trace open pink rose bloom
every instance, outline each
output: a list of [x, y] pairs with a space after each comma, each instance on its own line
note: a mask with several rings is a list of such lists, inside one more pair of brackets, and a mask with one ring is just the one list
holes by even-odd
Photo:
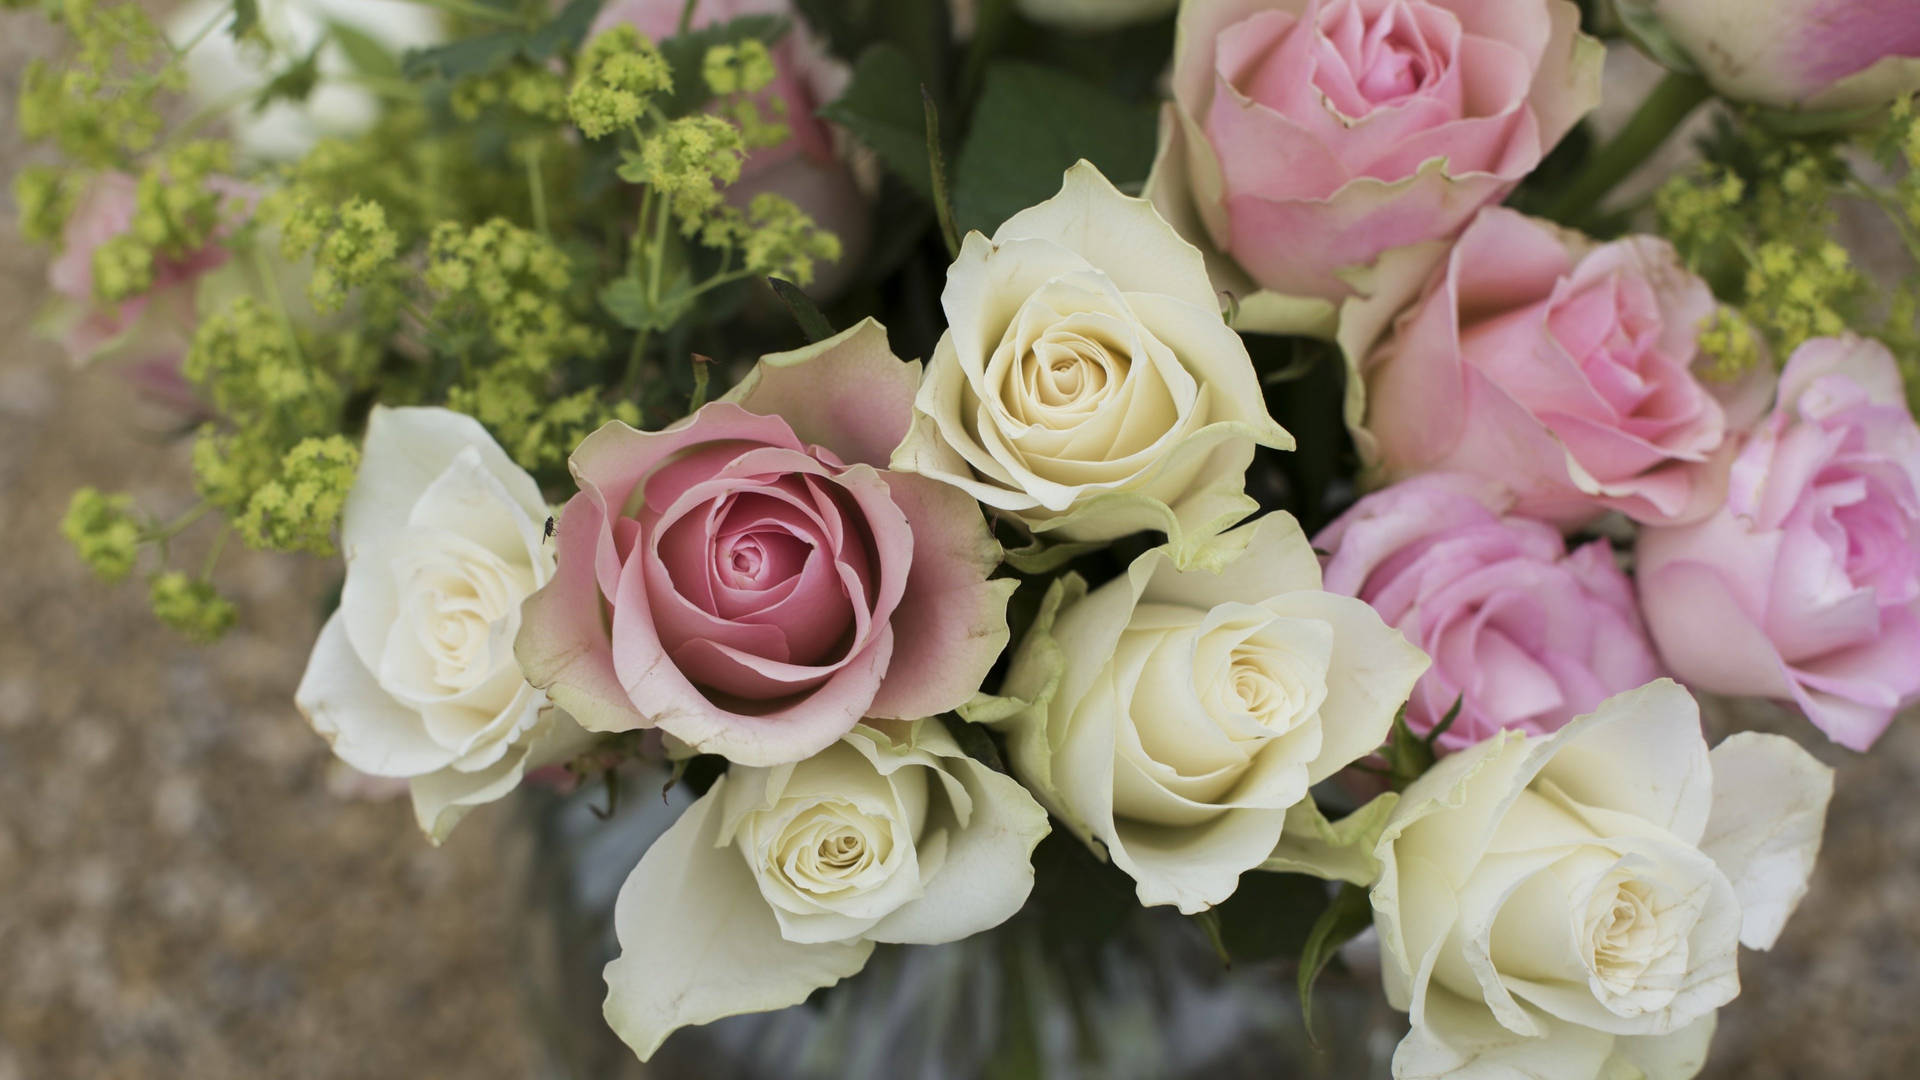
[[1352, 293], [1340, 273], [1365, 266], [1391, 248], [1454, 235], [1479, 208], [1503, 197], [1598, 100], [1599, 48], [1578, 33], [1578, 11], [1563, 0], [1192, 0], [1182, 6], [1173, 78], [1174, 102], [1167, 106], [1151, 195], [1169, 219], [1197, 229], [1261, 289], [1290, 296], [1337, 300]]
[[1920, 429], [1908, 411], [1898, 371], [1884, 346], [1857, 338], [1812, 340], [1795, 351], [1782, 374], [1778, 408], [1740, 449], [1726, 504], [1705, 520], [1685, 527], [1643, 529], [1638, 540], [1638, 582], [1646, 618], [1665, 659], [1677, 675], [1694, 686], [1723, 693], [1770, 696], [1795, 703], [1836, 742], [1856, 750], [1870, 747], [1900, 708], [1920, 698]]
[[885, 469], [906, 428], [921, 368], [893, 357], [879, 324], [869, 321], [806, 350], [766, 358], [732, 394], [663, 431], [643, 432], [612, 423], [584, 441], [571, 459], [581, 490], [566, 506], [557, 527], [559, 569], [553, 583], [529, 600], [517, 649], [528, 678], [589, 729], [613, 731], [656, 727], [694, 747], [751, 766], [798, 761], [832, 744], [864, 717], [917, 718], [949, 710], [969, 698], [1006, 642], [1005, 588], [986, 579], [1000, 558], [978, 505], [954, 487]]
[[1462, 749], [1506, 729], [1547, 735], [1617, 693], [1643, 685], [1660, 674], [1626, 575], [1615, 565], [1609, 543], [1594, 540], [1570, 552], [1556, 529], [1537, 521], [1501, 515], [1472, 481], [1442, 473], [1413, 478], [1366, 497], [1316, 537], [1315, 547], [1331, 553], [1324, 570], [1327, 590], [1362, 598], [1433, 659], [1407, 706], [1407, 724], [1424, 735], [1459, 705], [1453, 722], [1437, 741], [1447, 750]]
[[1493, 208], [1478, 216], [1382, 341], [1353, 360], [1365, 385], [1365, 412], [1358, 437], [1388, 478], [1426, 471], [1457, 471], [1490, 480], [1514, 498], [1514, 512], [1573, 528], [1611, 509], [1653, 525], [1700, 519], [1722, 502], [1734, 445], [1728, 432], [1751, 418], [1764, 377], [1711, 386], [1695, 374], [1698, 332], [1716, 308], [1707, 284], [1682, 269], [1670, 245], [1656, 237], [1636, 236], [1601, 245], [1506, 209]]

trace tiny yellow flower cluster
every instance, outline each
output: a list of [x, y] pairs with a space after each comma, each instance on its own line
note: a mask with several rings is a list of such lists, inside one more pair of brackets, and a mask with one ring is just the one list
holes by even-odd
[[291, 329], [251, 297], [244, 296], [201, 322], [183, 362], [183, 375], [206, 392], [215, 409], [231, 418], [271, 412], [291, 417], [301, 414], [324, 425], [331, 416], [331, 402], [339, 396], [333, 381], [304, 361]]
[[279, 464], [278, 476], [254, 489], [235, 524], [244, 540], [254, 548], [289, 551], [305, 551], [324, 556], [335, 553], [332, 533], [353, 483], [359, 459], [358, 448], [343, 435], [304, 438], [285, 453]]
[[1711, 360], [1703, 369], [1704, 376], [1711, 381], [1729, 382], [1752, 370], [1763, 362], [1760, 339], [1753, 328], [1737, 309], [1722, 304], [1702, 325], [1697, 341], [1700, 351]]
[[447, 221], [436, 228], [430, 240], [425, 283], [438, 297], [434, 316], [453, 324], [476, 319], [485, 327], [487, 339], [506, 361], [531, 372], [546, 372], [560, 358], [597, 354], [606, 347], [602, 335], [576, 314], [572, 270], [567, 256], [550, 240], [499, 217], [469, 229]]
[[1744, 283], [1748, 318], [1768, 332], [1786, 354], [1809, 338], [1842, 334], [1849, 324], [1838, 307], [1860, 286], [1860, 278], [1845, 247], [1828, 240], [1812, 250], [1785, 241], [1768, 241], [1759, 247], [1756, 259], [1748, 267]]
[[748, 38], [736, 43], [724, 43], [710, 47], [703, 57], [702, 76], [709, 90], [716, 96], [728, 100], [722, 109], [739, 130], [745, 148], [752, 149], [780, 145], [791, 133], [785, 122], [787, 103], [783, 97], [759, 94], [777, 78], [778, 70], [765, 43], [756, 38]]
[[142, 531], [132, 512], [130, 497], [124, 494], [106, 495], [92, 487], [83, 487], [74, 492], [60, 526], [61, 532], [91, 571], [104, 581], [117, 582], [126, 578], [134, 566], [142, 538]]
[[756, 93], [770, 85], [777, 76], [777, 69], [764, 42], [756, 38], [748, 38], [738, 43], [724, 43], [710, 47], [704, 55], [702, 73], [707, 86], [717, 97], [740, 93]]
[[591, 140], [628, 129], [644, 114], [656, 96], [672, 89], [672, 73], [654, 44], [630, 25], [619, 25], [594, 36], [581, 50], [575, 68], [577, 73], [566, 100], [567, 111], [576, 126]]
[[17, 110], [18, 127], [28, 140], [50, 139], [69, 157], [96, 168], [122, 165], [129, 156], [151, 147], [164, 127], [157, 97], [181, 85], [182, 69], [176, 65], [156, 62], [170, 54], [161, 35], [138, 2], [104, 5], [91, 0], [56, 0], [56, 17], [73, 37], [74, 53], [58, 62], [36, 59], [29, 63], [22, 80]]
[[811, 217], [785, 197], [763, 192], [752, 199], [745, 214], [728, 206], [708, 224], [702, 241], [710, 246], [736, 245], [745, 269], [756, 275], [777, 275], [804, 287], [812, 281], [817, 260], [836, 261], [842, 252], [838, 237], [817, 227]]
[[561, 121], [568, 117], [569, 88], [561, 75], [545, 67], [518, 60], [504, 69], [489, 74], [462, 79], [454, 87], [447, 101], [455, 116], [466, 122], [477, 121], [485, 112], [503, 105], [528, 118], [543, 121]]
[[209, 582], [194, 579], [179, 570], [154, 574], [149, 587], [149, 604], [160, 621], [198, 643], [209, 643], [222, 637], [236, 622], [236, 611], [232, 603], [218, 595]]
[[449, 391], [448, 407], [473, 416], [493, 433], [514, 461], [533, 472], [559, 469], [582, 439], [605, 423], [617, 419], [636, 427], [642, 422], [638, 406], [633, 401], [606, 402], [598, 389], [590, 388], [555, 397], [544, 394], [540, 382], [506, 367], [496, 367], [478, 376], [470, 385], [457, 385]]
[[216, 180], [230, 168], [229, 146], [213, 140], [185, 143], [151, 161], [137, 180], [134, 211], [129, 229], [100, 244], [94, 251], [92, 267], [95, 298], [109, 305], [144, 292], [152, 286], [156, 268], [162, 259], [182, 260], [212, 244], [223, 225], [234, 196]]
[[36, 243], [50, 243], [60, 236], [75, 204], [75, 193], [66, 171], [47, 165], [30, 165], [21, 169], [15, 176], [13, 192], [23, 238]]
[[373, 283], [393, 262], [399, 250], [399, 235], [389, 226], [384, 206], [366, 198], [354, 198], [337, 207], [302, 206], [297, 227], [283, 233], [283, 253], [293, 254], [297, 243], [309, 241], [315, 264], [308, 285], [308, 297], [319, 312], [339, 311], [351, 290]]
[[636, 178], [666, 200], [683, 233], [691, 235], [705, 225], [705, 218], [724, 203], [723, 187], [738, 181], [747, 149], [740, 129], [719, 116], [694, 114], [671, 121], [642, 140], [638, 151]]

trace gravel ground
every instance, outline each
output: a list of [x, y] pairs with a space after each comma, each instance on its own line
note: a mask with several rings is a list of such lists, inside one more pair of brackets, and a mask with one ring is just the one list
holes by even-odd
[[[511, 934], [518, 902], [511, 811], [496, 809], [471, 816], [445, 849], [431, 850], [416, 833], [404, 802], [342, 798], [339, 773], [289, 703], [330, 584], [325, 566], [229, 550], [227, 579], [238, 592], [242, 628], [213, 649], [189, 646], [152, 621], [136, 586], [106, 587], [91, 581], [54, 531], [71, 489], [82, 484], [132, 491], [150, 509], [181, 509], [188, 487], [184, 446], [112, 376], [78, 377], [27, 328], [43, 299], [44, 254], [21, 243], [10, 221], [0, 227], [0, 716], [0, 1080], [87, 1078], [510, 1078], [533, 1072]], [[1841, 772], [1823, 862], [1809, 897], [1775, 952], [1745, 957], [1743, 998], [1723, 1015], [1711, 1077], [1769, 1080], [1911, 1076], [1920, 1048], [1911, 1014], [1920, 987], [1920, 819], [1909, 802], [1920, 787], [1920, 725], [1907, 718], [1867, 757], [1832, 750], [1794, 719], [1767, 708], [1754, 722], [1802, 737]], [[35, 17], [0, 16], [0, 115], [8, 116], [23, 61], [48, 45]], [[8, 181], [23, 156], [9, 124], [0, 138], [0, 171]]]

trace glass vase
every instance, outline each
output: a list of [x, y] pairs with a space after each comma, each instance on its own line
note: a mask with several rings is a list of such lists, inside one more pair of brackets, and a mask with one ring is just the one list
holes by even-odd
[[[567, 796], [536, 788], [521, 794], [526, 911], [521, 919], [526, 988], [544, 1080], [613, 1080], [696, 1077], [702, 1080], [966, 1080], [977, 1077], [1028, 1080], [1135, 1080], [1384, 1077], [1405, 1019], [1386, 1006], [1375, 975], [1334, 962], [1314, 987], [1314, 1041], [1305, 1030], [1291, 961], [1225, 964], [1198, 924], [1170, 909], [1125, 904], [1108, 913], [1047, 890], [1047, 865], [1028, 908], [1000, 928], [962, 941], [931, 947], [879, 946], [863, 972], [782, 1011], [735, 1017], [679, 1031], [643, 1066], [602, 1020], [603, 967], [618, 951], [610, 918], [619, 887], [648, 846], [681, 813], [690, 796], [679, 790], [662, 799], [665, 773], [644, 772], [623, 781], [624, 799], [605, 820], [596, 809], [608, 796], [598, 783]], [[1069, 845], [1090, 863], [1073, 838], [1058, 830], [1044, 845]]]

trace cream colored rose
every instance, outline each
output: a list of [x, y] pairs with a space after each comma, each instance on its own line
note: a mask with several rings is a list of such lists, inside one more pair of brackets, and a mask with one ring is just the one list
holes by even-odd
[[677, 1028], [744, 1013], [783, 1008], [862, 969], [875, 943], [932, 944], [956, 940], [996, 926], [1022, 908], [1034, 882], [1030, 853], [1049, 830], [1045, 813], [1014, 780], [966, 756], [939, 721], [866, 721], [822, 753], [798, 763], [765, 768], [733, 766], [655, 842], [621, 888], [613, 917], [622, 952], [607, 968], [606, 1018], [643, 1061]]
[[339, 607], [323, 628], [296, 694], [296, 703], [341, 759], [366, 774], [409, 779], [419, 824], [437, 843], [468, 810], [511, 792], [527, 768], [562, 759], [585, 748], [590, 737], [525, 681], [512, 651], [523, 600], [550, 577], [555, 563], [542, 535], [548, 511], [532, 478], [516, 467], [474, 419], [443, 408], [376, 408], [371, 416], [358, 477], [344, 508], [341, 538], [348, 569]]
[[1405, 792], [1375, 848], [1383, 869], [1372, 895], [1389, 1000], [1411, 1014], [1412, 1029], [1393, 1058], [1395, 1078], [1685, 1079], [1703, 1067], [1717, 1009], [1738, 994], [1737, 945], [1768, 948], [1807, 887], [1831, 790], [1831, 772], [1785, 738], [1749, 733], [1733, 736], [1708, 753], [1693, 697], [1668, 679], [1615, 696], [1551, 736], [1526, 737], [1510, 731], [1443, 760]]
[[1428, 660], [1359, 600], [1322, 592], [1317, 558], [1291, 516], [1271, 514], [1219, 538], [1231, 556], [1219, 572], [1180, 571], [1164, 547], [1144, 554], [1120, 577], [1089, 593], [1076, 575], [1063, 578], [1049, 591], [1037, 621], [1018, 649], [1001, 699], [977, 702], [966, 713], [1005, 730], [1014, 772], [1065, 822], [1136, 879], [1139, 901], [1195, 912], [1228, 898], [1242, 873], [1269, 861], [1286, 830], [1289, 811], [1309, 809], [1308, 788], [1379, 746]]
[[1166, 532], [1178, 562], [1191, 564], [1209, 539], [1257, 509], [1244, 492], [1244, 476], [1257, 444], [1290, 450], [1293, 439], [1266, 414], [1260, 387], [1243, 342], [1225, 323], [1198, 250], [1179, 238], [1146, 201], [1122, 195], [1084, 160], [1067, 171], [1060, 194], [1007, 220], [991, 238], [969, 233], [941, 298], [950, 326], [938, 344], [915, 402], [914, 426], [894, 456], [892, 467], [944, 480], [1053, 539], [1100, 541], [1147, 529]]

